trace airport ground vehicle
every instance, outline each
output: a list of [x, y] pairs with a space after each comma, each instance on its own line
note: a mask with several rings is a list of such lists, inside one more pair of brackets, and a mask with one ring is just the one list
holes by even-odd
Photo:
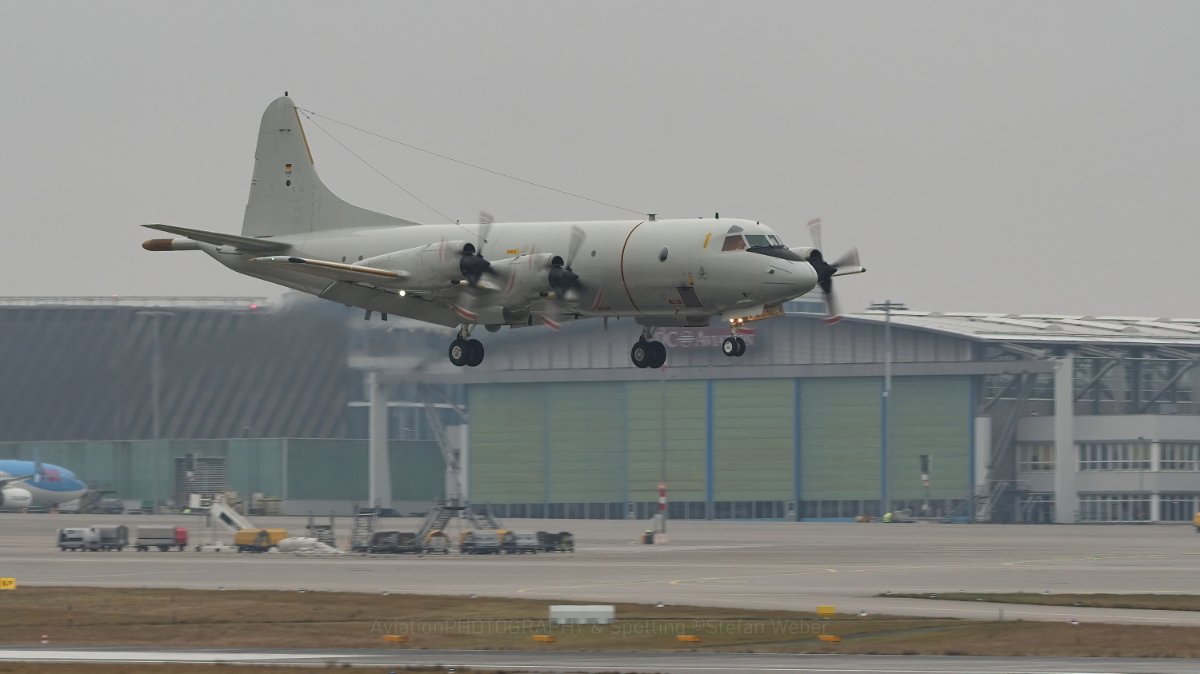
[[99, 550], [99, 534], [91, 527], [83, 527], [81, 528], [63, 528], [58, 530], [57, 544], [61, 551], [74, 550]]
[[234, 535], [234, 544], [239, 552], [265, 552], [289, 536], [286, 530], [277, 528], [261, 529], [239, 529]]
[[438, 553], [443, 554], [449, 554], [451, 547], [449, 537], [441, 530], [435, 529], [427, 534], [423, 543], [422, 552], [426, 554]]
[[570, 532], [551, 532], [539, 531], [536, 535], [541, 546], [541, 550], [545, 552], [573, 552], [575, 548], [573, 534]]
[[136, 530], [136, 539], [134, 546], [140, 553], [155, 547], [164, 552], [175, 546], [180, 551], [184, 551], [188, 543], [188, 532], [186, 528], [170, 526], [138, 526]]
[[460, 541], [460, 554], [497, 554], [501, 552], [501, 536], [496, 530], [472, 530], [463, 532]]
[[379, 531], [372, 534], [367, 552], [378, 554], [394, 554], [416, 552], [421, 552], [421, 546], [417, 540], [414, 532], [388, 531]]
[[523, 554], [527, 553], [534, 554], [543, 550], [536, 532], [506, 532], [506, 536], [503, 539], [504, 552], [510, 554]]
[[97, 525], [89, 528], [96, 530], [99, 542], [99, 549], [107, 551], [113, 550], [120, 551], [129, 544], [128, 527], [121, 525]]
[[1196, 529], [1196, 533], [1200, 534], [1200, 511], [1194, 515], [1193, 519], [1193, 523]]
[[125, 502], [119, 499], [102, 499], [92, 512], [99, 514], [125, 514]]

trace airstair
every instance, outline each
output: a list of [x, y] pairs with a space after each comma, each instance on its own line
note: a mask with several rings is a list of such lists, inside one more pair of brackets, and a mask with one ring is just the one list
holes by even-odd
[[351, 551], [364, 552], [370, 550], [372, 537], [377, 527], [379, 514], [375, 509], [356, 509], [354, 513], [350, 544]]
[[247, 529], [255, 528], [251, 522], [224, 501], [222, 495], [214, 495], [211, 503], [208, 508], [208, 526], [211, 527], [218, 522], [232, 532]]
[[329, 524], [315, 524], [313, 514], [310, 511], [307, 527], [307, 533], [309, 537], [314, 538], [318, 541], [332, 547], [336, 547], [336, 541], [333, 524], [333, 516], [331, 513]]
[[474, 525], [477, 529], [493, 530], [501, 528], [499, 523], [491, 512], [490, 507], [483, 506], [478, 509], [470, 507], [466, 509], [465, 513], [467, 517]]
[[458, 506], [436, 505], [431, 510], [417, 532], [416, 537], [418, 541], [424, 541], [426, 536], [431, 532], [437, 530], [445, 531], [447, 524], [455, 517], [461, 515], [463, 508]]

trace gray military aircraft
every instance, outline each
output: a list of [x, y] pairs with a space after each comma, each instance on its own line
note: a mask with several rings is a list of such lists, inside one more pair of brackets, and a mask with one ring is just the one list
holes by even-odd
[[721, 348], [728, 357], [742, 356], [747, 345], [737, 332], [746, 322], [782, 315], [782, 303], [821, 288], [831, 320], [838, 316], [831, 277], [864, 271], [855, 251], [828, 263], [819, 249], [819, 225], [814, 233], [815, 247], [787, 247], [773, 230], [754, 221], [738, 219], [644, 219], [580, 222], [500, 223], [485, 215], [479, 224], [421, 224], [356, 207], [335, 196], [318, 178], [296, 104], [285, 95], [268, 105], [261, 122], [248, 204], [240, 236], [155, 223], [144, 226], [180, 237], [144, 241], [143, 248], [152, 251], [201, 250], [234, 271], [367, 311], [365, 317], [397, 315], [459, 329], [448, 351], [454, 366], [478, 366], [484, 359], [483, 344], [470, 336], [479, 324], [490, 330], [545, 324], [557, 330], [564, 321], [595, 317], [633, 317], [642, 330], [630, 354], [637, 368], [659, 368], [666, 362], [666, 346], [652, 338], [656, 327], [700, 327], [719, 318], [731, 329]]

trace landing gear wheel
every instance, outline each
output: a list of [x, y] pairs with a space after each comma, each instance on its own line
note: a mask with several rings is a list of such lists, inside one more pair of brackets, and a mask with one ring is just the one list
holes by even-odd
[[469, 359], [469, 352], [466, 340], [459, 338], [452, 341], [449, 350], [449, 358], [452, 364], [460, 367], [466, 365]]
[[657, 369], [664, 365], [667, 357], [667, 353], [665, 345], [658, 341], [648, 342], [650, 357], [648, 364], [649, 368]]
[[471, 339], [466, 342], [466, 353], [467, 351], [466, 365], [473, 367], [480, 365], [483, 362], [485, 353], [482, 343], [479, 340]]
[[740, 355], [737, 340], [735, 337], [726, 337], [722, 343], [722, 352], [728, 357], [735, 357]]
[[636, 367], [641, 368], [649, 367], [651, 350], [650, 343], [640, 339], [632, 348], [630, 353], [631, 359]]
[[733, 338], [736, 343], [737, 350], [733, 356], [740, 357], [745, 354], [746, 348], [746, 344], [744, 339], [739, 336]]

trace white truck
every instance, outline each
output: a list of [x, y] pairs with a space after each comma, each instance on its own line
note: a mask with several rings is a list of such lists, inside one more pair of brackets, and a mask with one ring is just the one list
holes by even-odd
[[99, 532], [89, 526], [79, 528], [62, 528], [58, 530], [57, 544], [61, 551], [69, 551], [96, 550], [100, 548], [100, 541]]

